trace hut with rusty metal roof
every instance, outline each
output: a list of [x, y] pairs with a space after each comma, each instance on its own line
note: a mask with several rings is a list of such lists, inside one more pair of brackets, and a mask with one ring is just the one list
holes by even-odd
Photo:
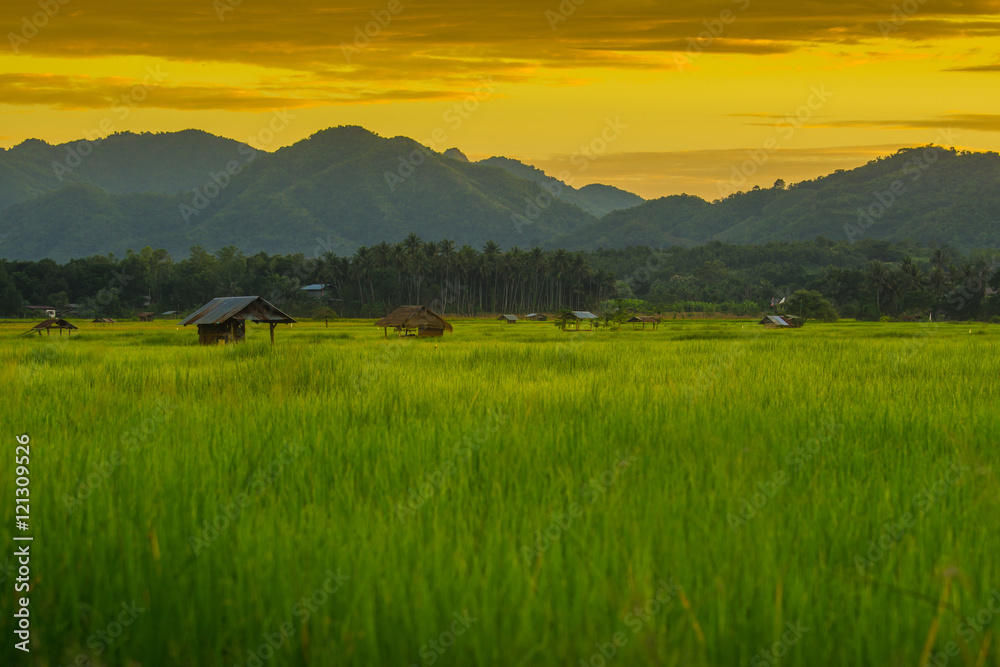
[[532, 313], [525, 316], [525, 319], [531, 321], [537, 321], [544, 322], [548, 319], [546, 315], [538, 313]]
[[246, 321], [269, 324], [271, 344], [274, 342], [274, 329], [279, 324], [292, 324], [296, 321], [259, 296], [245, 296], [241, 297], [224, 297], [214, 299], [181, 322], [180, 326], [198, 325], [199, 342], [205, 346], [222, 342], [228, 343], [244, 341], [246, 335], [245, 326]]
[[49, 318], [39, 323], [24, 333], [27, 334], [37, 332], [40, 336], [43, 330], [50, 336], [52, 329], [58, 329], [60, 336], [65, 329], [70, 336], [73, 330], [78, 330], [78, 327], [61, 318]]
[[637, 328], [637, 325], [642, 324], [641, 329], [644, 330], [647, 324], [651, 325], [654, 331], [660, 322], [660, 319], [651, 316], [637, 315], [628, 320], [628, 323], [633, 324], [633, 329]]
[[796, 322], [797, 318], [793, 316], [777, 315], [766, 315], [759, 323], [769, 329], [796, 328], [802, 325]]
[[421, 338], [430, 337], [442, 337], [445, 331], [453, 332], [452, 326], [442, 317], [425, 306], [402, 306], [377, 322], [374, 325], [384, 329], [386, 338], [388, 329], [392, 328], [402, 336], [416, 336]]
[[516, 316], [512, 315], [501, 315], [496, 319], [504, 321], [507, 324], [515, 324], [520, 320]]
[[140, 322], [152, 322], [155, 314], [152, 312], [140, 312], [142, 313], [137, 313], [137, 317]]

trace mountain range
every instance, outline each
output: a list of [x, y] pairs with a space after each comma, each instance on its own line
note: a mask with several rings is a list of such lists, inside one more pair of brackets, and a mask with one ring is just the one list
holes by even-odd
[[196, 130], [171, 133], [117, 133], [97, 142], [85, 140], [54, 146], [33, 138], [0, 153], [0, 256], [12, 259], [67, 259], [152, 246], [182, 257], [195, 244], [212, 251], [231, 244], [250, 254], [257, 251], [351, 254], [358, 246], [400, 241], [410, 234], [479, 246], [491, 240], [503, 246], [585, 249], [701, 244], [713, 240], [738, 243], [874, 236], [889, 241], [945, 242], [961, 248], [1000, 247], [1000, 156], [927, 147], [906, 149], [858, 168], [791, 185], [735, 193], [712, 203], [687, 194], [648, 201], [618, 188], [596, 184], [576, 189], [520, 161], [498, 156], [472, 163], [456, 148], [439, 154], [406, 137], [383, 138], [357, 126], [330, 128], [272, 153]]

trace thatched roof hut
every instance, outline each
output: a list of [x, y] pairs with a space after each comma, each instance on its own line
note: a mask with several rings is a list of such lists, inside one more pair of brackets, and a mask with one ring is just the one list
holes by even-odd
[[403, 336], [434, 337], [441, 337], [445, 331], [453, 332], [452, 326], [440, 316], [425, 306], [402, 306], [377, 322], [374, 326], [383, 328], [387, 338], [387, 330], [391, 327]]
[[201, 344], [206, 345], [221, 342], [239, 342], [245, 339], [245, 321], [268, 323], [270, 327], [270, 338], [273, 345], [275, 326], [282, 323], [292, 324], [296, 321], [259, 296], [216, 298], [192, 314], [180, 323], [180, 326], [197, 325]]
[[114, 324], [116, 323], [114, 319], [106, 317], [99, 317], [92, 320], [92, 323], [99, 324]]
[[78, 330], [78, 327], [61, 318], [49, 318], [37, 324], [25, 333], [37, 332], [40, 336], [43, 330], [49, 336], [52, 329], [58, 329], [61, 336], [63, 330], [67, 330], [69, 336], [73, 330]]
[[536, 313], [532, 313], [525, 316], [525, 319], [531, 321], [539, 321], [543, 322], [548, 320], [547, 315]]

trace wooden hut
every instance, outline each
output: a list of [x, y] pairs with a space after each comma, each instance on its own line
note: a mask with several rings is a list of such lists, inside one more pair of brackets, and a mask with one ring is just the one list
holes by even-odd
[[114, 319], [105, 317], [99, 317], [92, 320], [92, 323], [99, 324], [114, 324], [116, 323]]
[[375, 323], [375, 326], [383, 328], [387, 338], [387, 332], [390, 327], [403, 336], [416, 336], [421, 338], [430, 337], [442, 337], [445, 331], [453, 331], [452, 326], [439, 315], [435, 313], [425, 306], [403, 306]]
[[634, 330], [641, 323], [641, 330], [645, 330], [646, 325], [649, 323], [654, 331], [660, 322], [659, 319], [651, 316], [639, 315], [628, 320], [628, 323], [632, 323]]
[[512, 315], [501, 315], [496, 319], [504, 321], [507, 324], [515, 324], [520, 320], [516, 316]]
[[137, 314], [138, 320], [141, 322], [152, 322], [154, 318], [154, 312], [142, 312]]
[[49, 318], [37, 324], [25, 333], [37, 332], [40, 336], [43, 330], [50, 336], [52, 329], [58, 329], [60, 336], [65, 329], [70, 336], [73, 330], [78, 330], [78, 327], [61, 318]]
[[594, 323], [599, 320], [599, 316], [587, 311], [572, 311], [568, 317], [568, 320], [576, 323], [575, 331], [579, 331], [581, 323], [586, 322], [590, 324], [590, 330], [594, 330]]
[[216, 298], [196, 311], [180, 323], [181, 326], [198, 325], [199, 342], [204, 345], [220, 343], [240, 342], [245, 339], [245, 321], [269, 323], [271, 344], [274, 342], [274, 328], [281, 323], [292, 324], [296, 321], [259, 296]]
[[545, 315], [537, 313], [532, 313], [525, 316], [525, 320], [534, 321], [544, 322], [548, 319]]
[[764, 325], [766, 329], [786, 328], [790, 328], [793, 326], [785, 317], [776, 315], [766, 315], [758, 324]]

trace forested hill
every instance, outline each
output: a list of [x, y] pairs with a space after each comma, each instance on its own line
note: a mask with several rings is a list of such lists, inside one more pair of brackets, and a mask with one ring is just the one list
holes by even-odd
[[271, 153], [199, 131], [153, 134], [120, 133], [98, 142], [81, 141], [54, 147], [33, 139], [0, 153], [0, 257], [15, 259], [51, 258], [58, 261], [151, 246], [181, 257], [197, 244], [211, 251], [231, 245], [250, 253], [352, 254], [359, 247], [402, 240], [412, 233], [480, 248], [490, 240], [503, 247], [591, 250], [601, 248], [693, 246], [716, 240], [734, 245], [825, 238], [852, 241], [867, 238], [898, 242], [947, 243], [964, 250], [1000, 247], [1000, 157], [995, 153], [961, 153], [934, 147], [907, 149], [851, 170], [796, 184], [734, 193], [713, 203], [686, 194], [645, 202], [630, 193], [594, 184], [577, 190], [530, 166], [503, 157], [470, 164], [457, 150], [438, 154], [405, 137], [383, 138], [359, 127], [337, 127]]
[[[55, 147], [33, 140], [0, 154], [0, 204], [7, 204], [0, 214], [0, 256], [16, 259], [50, 258], [59, 260], [153, 246], [181, 256], [197, 243], [212, 250], [233, 244], [249, 252], [351, 252], [359, 246], [401, 240], [412, 233], [479, 246], [491, 240], [504, 246], [532, 247], [594, 221], [594, 217], [575, 206], [549, 196], [536, 182], [516, 177], [504, 169], [448, 158], [404, 137], [383, 138], [356, 126], [329, 129], [271, 154], [202, 133], [171, 135], [120, 135], [93, 146], [87, 142]], [[68, 172], [62, 169], [70, 152], [90, 152]], [[205, 152], [194, 149], [204, 141]], [[133, 153], [121, 155], [130, 144]]]
[[613, 212], [572, 235], [552, 240], [548, 247], [567, 247], [576, 249], [623, 248], [633, 244], [666, 247], [672, 245], [694, 246], [712, 240], [738, 244], [807, 240], [821, 237], [852, 241], [867, 237], [896, 242], [907, 241], [948, 243], [964, 249], [1000, 247], [1000, 154], [957, 152], [936, 147], [905, 149], [851, 171], [843, 171], [787, 187], [780, 183], [776, 187], [734, 193], [712, 204], [697, 197], [682, 195], [656, 199], [631, 209]]

